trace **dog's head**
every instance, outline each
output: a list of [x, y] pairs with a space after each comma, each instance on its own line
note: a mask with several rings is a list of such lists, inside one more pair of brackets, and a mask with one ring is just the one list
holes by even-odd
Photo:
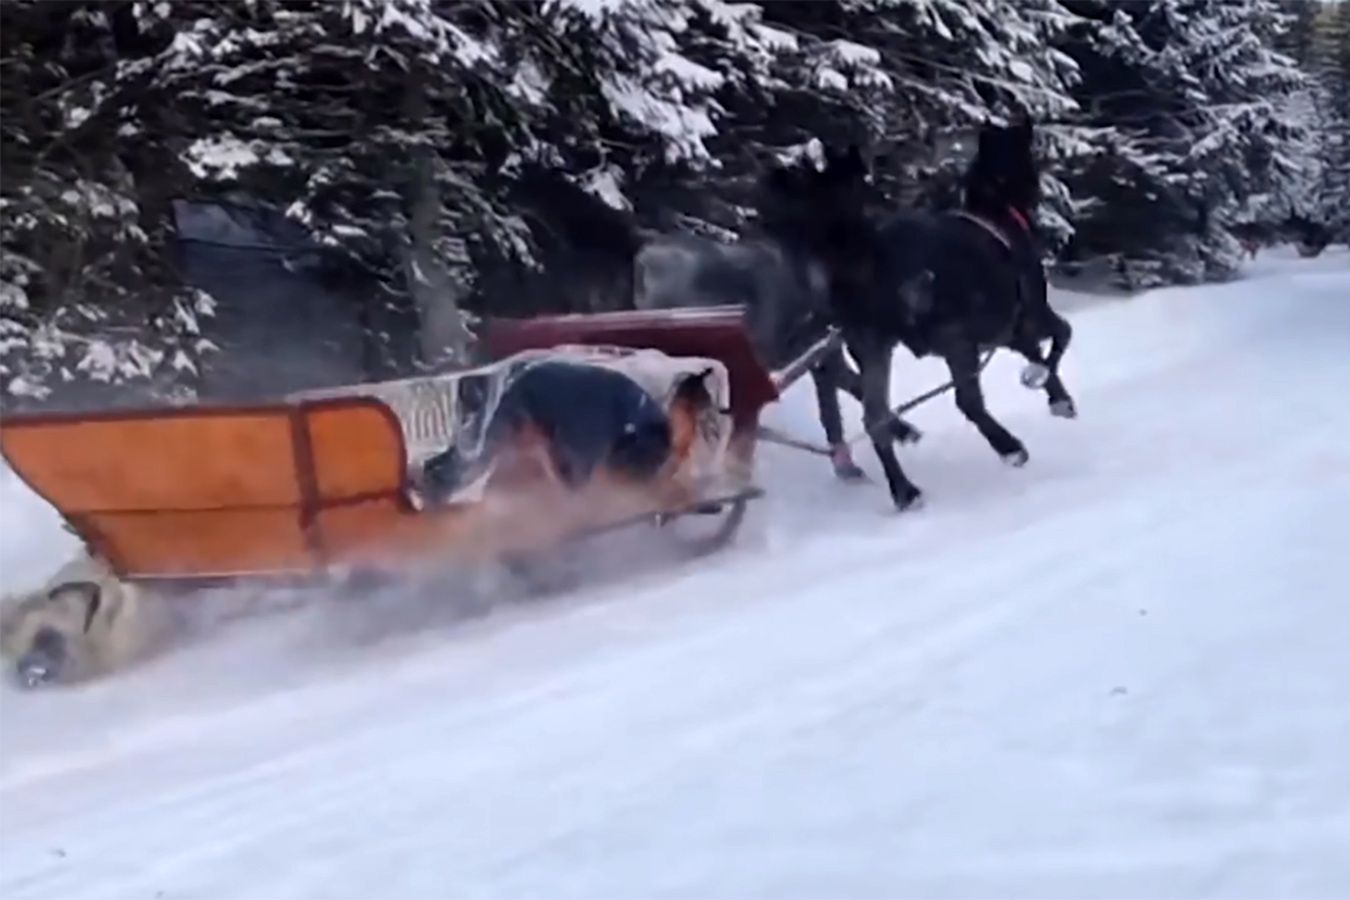
[[0, 616], [0, 648], [5, 658], [14, 661], [16, 675], [23, 686], [30, 688], [71, 679], [79, 674], [84, 643], [102, 603], [102, 591], [98, 584], [91, 582], [68, 582], [7, 604]]

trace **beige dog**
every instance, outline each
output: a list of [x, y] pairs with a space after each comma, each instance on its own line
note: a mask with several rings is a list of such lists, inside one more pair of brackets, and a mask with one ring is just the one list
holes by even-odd
[[150, 601], [133, 585], [121, 582], [102, 560], [82, 554], [58, 571], [41, 589], [22, 595], [0, 599], [0, 657], [15, 665], [20, 681], [28, 688], [47, 683], [72, 683], [100, 677], [139, 663], [165, 647], [173, 632], [167, 605]]

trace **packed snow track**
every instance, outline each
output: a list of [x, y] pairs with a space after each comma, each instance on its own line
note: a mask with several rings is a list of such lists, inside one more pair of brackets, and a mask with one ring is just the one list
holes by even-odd
[[[1082, 414], [1071, 423], [1048, 416], [1043, 394], [1019, 386], [1017, 358], [1000, 353], [984, 378], [992, 409], [1029, 446], [1026, 469], [1005, 468], [944, 396], [915, 412], [926, 439], [901, 454], [929, 501], [923, 512], [894, 515], [883, 487], [837, 484], [821, 459], [764, 447], [760, 480], [770, 490], [735, 549], [701, 564], [608, 581], [578, 596], [501, 606], [487, 617], [370, 632], [351, 627], [353, 616], [397, 616], [400, 598], [372, 598], [365, 612], [320, 598], [295, 611], [239, 622], [205, 641], [101, 684], [29, 693], [0, 688], [0, 898], [57, 898], [686, 897], [1350, 897], [1350, 439], [1350, 255], [1330, 252], [1313, 262], [1268, 254], [1238, 282], [1066, 308], [1077, 330], [1064, 373]], [[70, 545], [49, 511], [0, 471], [0, 589], [17, 589], [46, 574]], [[772, 411], [773, 424], [813, 438], [819, 432], [807, 387]], [[897, 361], [894, 394], [907, 397], [943, 379], [940, 363]]]

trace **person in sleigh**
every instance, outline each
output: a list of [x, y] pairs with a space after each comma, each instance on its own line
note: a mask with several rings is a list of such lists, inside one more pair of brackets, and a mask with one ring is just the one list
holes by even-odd
[[610, 368], [581, 363], [550, 360], [527, 365], [506, 387], [486, 426], [480, 452], [470, 456], [454, 445], [424, 462], [419, 492], [430, 505], [450, 502], [462, 489], [489, 474], [510, 480], [510, 473], [529, 466], [541, 469], [548, 480], [572, 492], [582, 490], [601, 472], [623, 484], [644, 485], [668, 479], [686, 458], [698, 436], [698, 422], [714, 401], [704, 381], [712, 370], [683, 377], [674, 390], [669, 411], [631, 377]]

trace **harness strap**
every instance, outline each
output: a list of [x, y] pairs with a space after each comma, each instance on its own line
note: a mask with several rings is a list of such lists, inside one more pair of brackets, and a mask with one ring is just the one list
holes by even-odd
[[[1007, 250], [1012, 251], [1012, 241], [1006, 230], [990, 219], [973, 212], [965, 210], [957, 210], [954, 215], [964, 218], [980, 226], [993, 236]], [[1010, 205], [1005, 210], [1023, 234], [1029, 234], [1031, 230], [1030, 224], [1026, 216], [1014, 206]]]
[[957, 217], [963, 218], [976, 224], [982, 228], [993, 237], [1009, 252], [1013, 250], [1011, 241], [1002, 229], [995, 223], [984, 217], [972, 212], [961, 210], [952, 214]]

